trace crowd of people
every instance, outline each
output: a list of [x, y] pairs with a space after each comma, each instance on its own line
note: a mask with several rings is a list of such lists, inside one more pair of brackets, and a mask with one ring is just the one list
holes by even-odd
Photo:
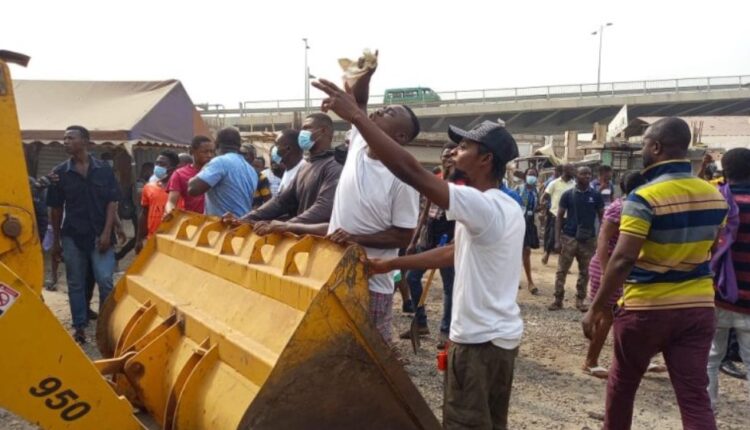
[[[427, 170], [404, 148], [420, 134], [420, 120], [407, 105], [388, 105], [367, 114], [372, 69], [343, 90], [322, 78], [312, 84], [326, 95], [321, 111], [305, 118], [300, 130], [288, 129], [278, 134], [269, 163], [233, 128], [220, 129], [215, 138], [195, 136], [186, 155], [164, 150], [152, 164], [143, 164], [131, 195], [123, 196], [109, 164], [88, 152], [89, 132], [82, 126], [70, 126], [63, 139], [70, 158], [47, 175], [47, 196], [34, 204], [49, 206], [49, 239], [53, 261], [64, 261], [75, 340], [86, 343], [85, 329], [90, 318], [87, 291], [97, 284], [102, 304], [112, 289], [114, 267], [132, 248], [138, 253], [166, 215], [177, 208], [222, 218], [230, 226], [251, 222], [256, 235], [285, 232], [325, 236], [336, 243], [362, 245], [368, 259], [370, 320], [388, 345], [393, 345], [392, 323], [395, 280], [404, 272], [404, 310], [415, 312], [419, 336], [429, 334], [426, 309], [419, 305], [425, 271], [439, 269], [443, 286], [443, 307], [438, 348], [448, 348], [443, 420], [446, 428], [506, 428], [515, 361], [522, 341], [523, 321], [517, 298], [523, 271], [529, 293], [540, 294], [542, 286], [533, 282], [532, 250], [542, 248], [542, 265], [558, 252], [552, 311], [563, 309], [567, 276], [574, 260], [579, 264], [574, 307], [584, 313], [583, 330], [590, 343], [582, 366], [585, 373], [608, 380], [605, 429], [630, 428], [636, 390], [645, 371], [668, 371], [686, 428], [716, 429], [719, 366], [726, 353], [730, 329], [734, 330], [744, 360], [750, 362], [750, 149], [732, 149], [722, 158], [724, 179], [717, 186], [693, 175], [686, 157], [691, 138], [689, 126], [677, 117], [659, 120], [645, 131], [643, 153], [644, 171], [622, 173], [616, 189], [611, 167], [599, 166], [596, 179], [588, 166], [559, 165], [550, 179], [543, 184], [535, 167], [514, 174], [508, 184], [505, 166], [520, 155], [514, 138], [502, 123], [484, 121], [467, 131], [450, 125], [437, 172]], [[333, 148], [334, 129], [329, 110], [352, 125], [346, 144]], [[600, 367], [599, 356], [611, 327], [615, 335], [612, 368]], [[125, 218], [135, 223], [135, 237], [114, 252]], [[661, 351], [667, 368], [651, 361]], [[408, 330], [397, 337], [407, 339], [414, 334]]]

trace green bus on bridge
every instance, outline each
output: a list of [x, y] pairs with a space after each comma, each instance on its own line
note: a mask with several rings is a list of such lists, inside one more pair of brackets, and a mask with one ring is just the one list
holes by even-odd
[[388, 89], [385, 91], [383, 103], [386, 104], [429, 104], [440, 102], [440, 98], [438, 94], [430, 88], [422, 87], [413, 87], [409, 88], [402, 88]]

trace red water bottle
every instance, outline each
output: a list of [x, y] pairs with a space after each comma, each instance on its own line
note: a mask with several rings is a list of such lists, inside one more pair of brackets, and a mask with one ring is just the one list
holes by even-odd
[[439, 371], [444, 371], [447, 369], [447, 365], [448, 359], [447, 354], [450, 342], [446, 341], [443, 349], [438, 351], [437, 358], [437, 367]]

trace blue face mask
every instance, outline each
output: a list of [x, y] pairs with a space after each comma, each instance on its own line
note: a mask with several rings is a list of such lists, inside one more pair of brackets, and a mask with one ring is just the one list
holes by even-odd
[[313, 147], [315, 142], [312, 138], [312, 133], [308, 130], [303, 130], [299, 132], [298, 143], [302, 151], [309, 151]]
[[281, 163], [282, 159], [282, 158], [278, 153], [278, 148], [274, 146], [271, 151], [271, 156], [272, 162], [277, 164]]
[[154, 176], [160, 180], [166, 177], [167, 173], [167, 169], [165, 167], [156, 165], [154, 168]]
[[526, 183], [533, 186], [537, 184], [537, 177], [535, 176], [527, 176], [526, 179]]

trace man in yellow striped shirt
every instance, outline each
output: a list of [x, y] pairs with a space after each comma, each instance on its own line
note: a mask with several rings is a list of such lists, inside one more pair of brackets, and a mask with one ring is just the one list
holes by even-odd
[[710, 184], [692, 175], [690, 162], [685, 159], [691, 139], [690, 128], [682, 119], [666, 118], [656, 122], [646, 130], [643, 141], [644, 175], [649, 182], [631, 193], [624, 204], [620, 227], [620, 237], [602, 280], [602, 285], [582, 324], [587, 337], [597, 330], [601, 321], [613, 317], [606, 301], [621, 284], [625, 288], [614, 319], [614, 359], [608, 382], [604, 429], [630, 429], [633, 407], [636, 391], [653, 355], [663, 353], [680, 409], [684, 428], [712, 430], [716, 427], [707, 391], [708, 379], [705, 370], [715, 326], [713, 281], [709, 264], [712, 247], [726, 216], [727, 206], [721, 194]]

